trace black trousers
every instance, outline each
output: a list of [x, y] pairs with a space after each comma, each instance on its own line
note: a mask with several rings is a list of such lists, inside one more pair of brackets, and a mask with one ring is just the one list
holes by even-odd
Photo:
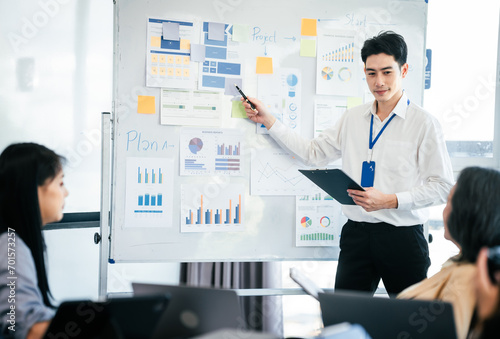
[[428, 245], [423, 233], [423, 225], [398, 227], [385, 223], [367, 223], [348, 220], [342, 229], [340, 241], [340, 252], [335, 285], [335, 290], [347, 290], [366, 291], [374, 294], [381, 278], [389, 295], [393, 297], [407, 287], [426, 278], [430, 263]]

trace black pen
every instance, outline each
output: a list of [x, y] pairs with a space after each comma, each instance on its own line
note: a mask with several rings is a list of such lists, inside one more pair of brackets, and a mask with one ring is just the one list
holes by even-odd
[[256, 110], [256, 109], [255, 105], [251, 102], [250, 102], [246, 96], [239, 87], [235, 84], [235, 86], [238, 91], [245, 101], [250, 104], [251, 108], [251, 110], [255, 112]]

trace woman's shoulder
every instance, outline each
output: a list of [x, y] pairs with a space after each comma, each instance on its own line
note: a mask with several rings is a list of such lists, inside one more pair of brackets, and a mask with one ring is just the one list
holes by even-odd
[[14, 230], [8, 230], [0, 234], [0, 251], [4, 251], [1, 253], [16, 252], [30, 252], [29, 248], [23, 240], [17, 234]]
[[[12, 232], [8, 231], [0, 234], [0, 253], [5, 253], [8, 259], [15, 263], [16, 270], [27, 272], [31, 272], [35, 269], [33, 257], [31, 251], [24, 241], [19, 237], [15, 231]], [[0, 269], [7, 269], [9, 264], [8, 260], [4, 260], [0, 262]]]

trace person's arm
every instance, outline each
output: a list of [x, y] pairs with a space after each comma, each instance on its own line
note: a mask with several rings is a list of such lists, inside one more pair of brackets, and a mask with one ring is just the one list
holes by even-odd
[[33, 324], [28, 333], [26, 339], [38, 339], [43, 338], [44, 335], [50, 323], [50, 321], [43, 321], [45, 322], [40, 322]]
[[422, 127], [425, 130], [418, 148], [417, 159], [418, 157], [418, 171], [423, 183], [406, 192], [396, 192], [398, 203], [398, 209], [405, 210], [409, 210], [423, 208], [439, 204], [445, 203], [448, 195], [454, 183], [453, 172], [449, 155], [446, 146], [441, 127], [435, 118]]
[[268, 111], [263, 103], [259, 100], [255, 98], [248, 98], [256, 107], [255, 111], [251, 109], [251, 105], [242, 98], [241, 99], [242, 103], [245, 108], [246, 113], [248, 118], [253, 122], [263, 124], [268, 130], [275, 124], [276, 118]]
[[249, 104], [242, 100], [246, 112], [249, 119], [254, 122], [264, 124], [269, 131], [269, 133], [281, 147], [293, 153], [307, 165], [324, 166], [330, 162], [341, 158], [340, 143], [340, 135], [341, 127], [344, 115], [335, 126], [326, 130], [318, 137], [312, 140], [305, 139], [298, 134], [294, 132], [278, 120], [270, 113], [262, 102], [255, 98], [247, 98], [256, 106], [256, 112], [252, 111]]
[[[20, 238], [16, 236], [15, 241], [15, 263], [12, 265], [16, 270], [9, 269], [7, 265], [7, 260], [0, 261], [0, 292], [0, 300], [7, 301], [11, 289], [7, 285], [8, 277], [15, 276], [15, 303], [4, 305], [0, 302], [0, 309], [2, 312], [2, 321], [4, 326], [10, 324], [6, 322], [7, 313], [10, 309], [10, 305], [15, 305], [15, 331], [14, 333], [16, 338], [26, 338], [34, 325], [33, 335], [38, 335], [43, 331], [42, 336], [46, 327], [45, 323], [53, 317], [54, 311], [43, 303], [43, 299], [37, 283], [37, 277], [33, 259], [30, 250]], [[5, 234], [0, 237], [0, 253], [7, 253], [7, 238]], [[13, 274], [9, 273], [13, 270]], [[36, 324], [43, 323], [40, 325]]]
[[380, 191], [371, 187], [365, 189], [365, 191], [353, 190], [352, 189], [346, 190], [355, 203], [363, 208], [368, 212], [376, 211], [383, 209], [394, 209], [398, 207], [398, 200], [396, 194], [387, 194]]

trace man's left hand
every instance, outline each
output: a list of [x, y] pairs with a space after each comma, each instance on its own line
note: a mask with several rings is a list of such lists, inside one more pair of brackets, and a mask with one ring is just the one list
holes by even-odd
[[377, 211], [377, 210], [386, 209], [397, 208], [398, 204], [396, 194], [385, 194], [371, 187], [365, 189], [365, 191], [356, 190], [348, 189], [347, 191], [349, 195], [353, 199], [356, 204], [360, 206], [368, 212]]

